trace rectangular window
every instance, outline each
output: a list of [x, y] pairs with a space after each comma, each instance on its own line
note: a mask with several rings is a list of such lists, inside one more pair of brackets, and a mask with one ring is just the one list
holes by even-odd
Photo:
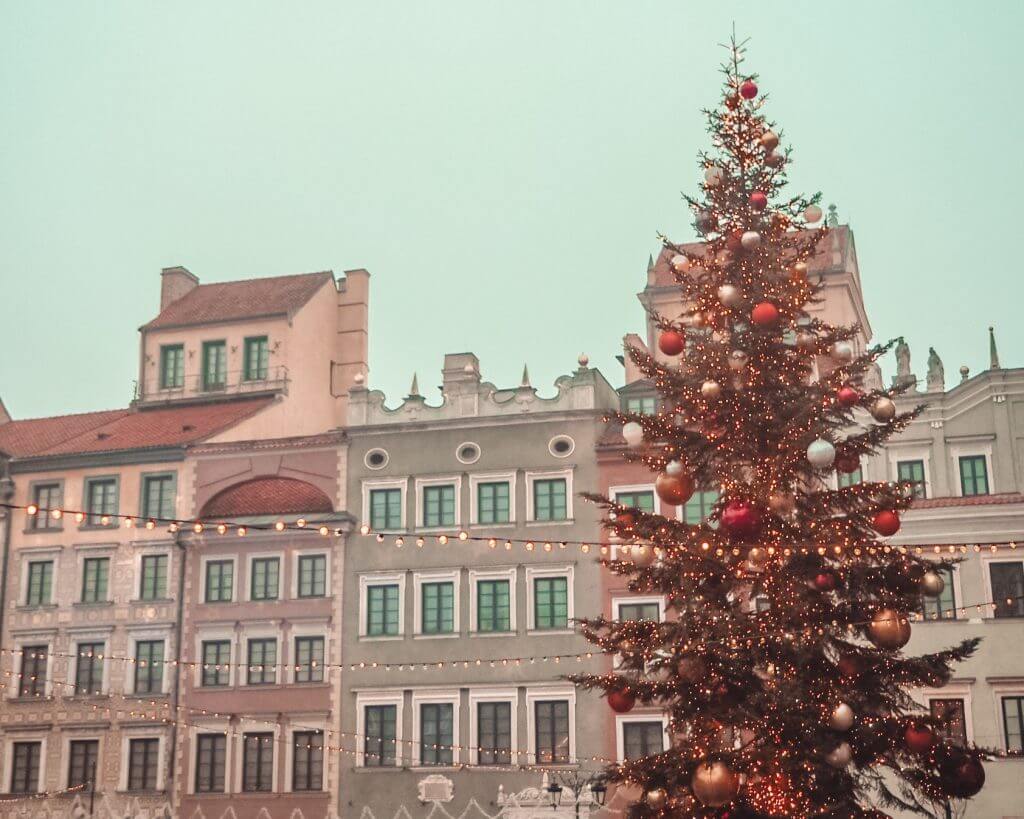
[[374, 489], [369, 492], [370, 504], [370, 526], [374, 531], [391, 530], [398, 530], [402, 527], [401, 490], [397, 488], [391, 489]]
[[252, 572], [250, 592], [250, 599], [255, 601], [264, 600], [274, 600], [278, 599], [280, 559], [276, 558], [256, 558], [252, 560]]
[[569, 702], [562, 700], [538, 701], [535, 704], [536, 764], [562, 764], [570, 762], [569, 733]]
[[477, 707], [477, 724], [479, 765], [511, 765], [511, 702], [480, 702]]
[[535, 521], [559, 521], [567, 519], [567, 497], [566, 478], [535, 480], [533, 484], [534, 516]]
[[320, 682], [324, 681], [325, 641], [322, 636], [308, 636], [295, 638], [295, 662], [296, 666], [295, 679], [296, 683]]
[[181, 389], [184, 384], [184, 348], [182, 344], [161, 346], [160, 355], [160, 389]]
[[862, 470], [859, 466], [853, 473], [837, 472], [837, 479], [839, 488], [846, 488], [861, 483], [863, 479]]
[[140, 600], [155, 600], [167, 598], [168, 554], [161, 555], [146, 555], [141, 558], [140, 565], [141, 570], [140, 595]]
[[209, 603], [222, 602], [230, 602], [233, 597], [233, 561], [225, 560], [221, 561], [207, 561], [206, 566], [206, 579], [205, 602]]
[[658, 622], [661, 620], [659, 603], [621, 603], [618, 605], [619, 621], [647, 621]]
[[44, 695], [46, 681], [48, 646], [44, 645], [22, 646], [21, 677], [18, 688], [18, 697], [35, 697]]
[[323, 733], [319, 731], [298, 731], [293, 734], [293, 750], [292, 791], [319, 791], [323, 789]]
[[664, 752], [664, 730], [662, 721], [628, 722], [622, 724], [624, 758], [629, 760], [658, 754]]
[[477, 629], [481, 632], [506, 632], [511, 630], [510, 603], [510, 582], [506, 580], [479, 580], [477, 584]]
[[165, 649], [164, 640], [148, 640], [136, 642], [136, 657], [134, 687], [134, 694], [157, 694], [162, 692]]
[[364, 765], [371, 767], [388, 767], [396, 765], [396, 719], [397, 709], [395, 705], [365, 706]]
[[159, 757], [159, 738], [143, 738], [129, 740], [128, 791], [153, 791], [157, 790]]
[[227, 737], [223, 734], [198, 734], [196, 742], [196, 768], [195, 789], [196, 793], [222, 793], [225, 789], [225, 780]]
[[653, 491], [632, 491], [630, 492], [615, 492], [615, 503], [623, 507], [634, 508], [647, 513], [654, 513], [654, 495]]
[[423, 488], [423, 526], [428, 527], [455, 526], [455, 485], [442, 485], [440, 486], [428, 486]]
[[99, 478], [95, 479], [86, 479], [86, 510], [89, 514], [85, 522], [90, 526], [116, 526], [118, 522], [112, 518], [118, 513], [118, 480], [114, 478]]
[[989, 564], [992, 593], [992, 601], [994, 605], [994, 616], [999, 618], [1008, 617], [1024, 617], [1024, 562], [994, 562]]
[[625, 412], [636, 414], [653, 415], [657, 413], [657, 406], [658, 400], [656, 396], [635, 396], [626, 398], [624, 406]]
[[937, 597], [925, 596], [924, 601], [924, 617], [929, 620], [956, 619], [956, 604], [953, 581], [953, 571], [949, 568], [935, 567], [934, 571], [942, 577], [945, 583], [942, 593]]
[[421, 584], [422, 612], [422, 634], [446, 634], [454, 632], [454, 584], [450, 582], [434, 582]]
[[719, 493], [713, 489], [705, 491], [696, 491], [683, 507], [683, 521], [689, 524], [694, 525], [701, 523], [712, 511], [714, 504], [718, 501]]
[[95, 782], [99, 753], [99, 740], [74, 740], [69, 743], [68, 788], [86, 787]]
[[963, 747], [967, 744], [965, 710], [965, 701], [961, 698], [930, 699], [929, 705], [930, 715], [941, 723], [940, 734], [946, 738], [953, 744], [959, 747]]
[[78, 643], [76, 649], [77, 657], [75, 683], [75, 695], [90, 695], [101, 694], [103, 690], [103, 683], [104, 661], [101, 656], [104, 652], [105, 646], [104, 642], [92, 642], [88, 643]]
[[249, 381], [259, 381], [266, 380], [268, 376], [269, 346], [267, 336], [249, 337], [244, 340], [244, 380]]
[[230, 682], [230, 640], [214, 640], [212, 641], [203, 641], [202, 646], [203, 664], [200, 684], [204, 687], [215, 687], [228, 686]]
[[48, 510], [60, 509], [62, 502], [62, 490], [61, 483], [54, 483], [36, 484], [33, 488], [32, 501], [39, 511], [29, 518], [29, 528], [33, 530], [61, 529], [61, 523], [59, 519], [54, 519]]
[[534, 625], [535, 629], [566, 629], [568, 625], [568, 579], [564, 577], [534, 578], [534, 600], [535, 616]]
[[420, 727], [421, 731], [420, 752], [420, 761], [422, 765], [451, 765], [453, 761], [453, 703], [425, 703], [420, 705]]
[[26, 604], [30, 606], [51, 604], [52, 597], [53, 560], [46, 561], [31, 561], [28, 565]]
[[959, 458], [961, 489], [962, 496], [976, 496], [989, 494], [989, 490], [986, 459], [984, 455], [966, 456]]
[[477, 522], [481, 524], [497, 524], [510, 522], [510, 486], [507, 481], [489, 482], [477, 484]]
[[1024, 696], [1002, 696], [1002, 712], [1007, 752], [1019, 755], [1024, 752]]
[[83, 577], [81, 601], [87, 603], [107, 602], [109, 571], [109, 558], [85, 558], [83, 562]]
[[41, 742], [34, 741], [30, 742], [14, 742], [12, 748], [12, 772], [9, 792], [13, 794], [24, 794], [37, 793], [39, 789], [39, 782], [41, 755]]
[[924, 461], [922, 460], [897, 461], [897, 479], [900, 481], [910, 481], [914, 482], [913, 494], [915, 498], [924, 499], [927, 495]]
[[277, 642], [275, 638], [262, 638], [248, 640], [248, 651], [247, 684], [252, 685], [276, 684]]
[[299, 598], [322, 597], [326, 596], [326, 577], [327, 559], [325, 555], [305, 555], [298, 558], [298, 594]]
[[227, 380], [226, 347], [225, 341], [215, 341], [213, 342], [204, 342], [202, 347], [203, 389], [207, 391], [225, 389]]
[[399, 634], [399, 585], [390, 584], [386, 585], [371, 586], [367, 587], [367, 620], [366, 635], [371, 636], [393, 636]]
[[242, 790], [246, 792], [268, 792], [272, 790], [274, 743], [274, 733], [245, 733], [243, 737], [243, 775]]
[[168, 521], [174, 518], [176, 507], [176, 476], [171, 474], [144, 476], [142, 488], [142, 508], [141, 513], [143, 517], [161, 521]]

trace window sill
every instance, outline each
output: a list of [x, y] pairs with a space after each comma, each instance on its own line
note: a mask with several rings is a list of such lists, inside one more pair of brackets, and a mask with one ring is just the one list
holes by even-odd
[[123, 699], [142, 700], [152, 700], [167, 699], [169, 696], [169, 692], [161, 691], [162, 692], [142, 693], [136, 692], [126, 693], [122, 695]]
[[405, 635], [400, 634], [398, 635], [379, 635], [381, 636], [373, 635], [359, 635], [359, 642], [378, 642], [399, 641], [405, 639]]
[[481, 638], [485, 639], [492, 638], [507, 638], [517, 636], [518, 632], [515, 630], [511, 630], [507, 631], [489, 631], [485, 632], [477, 631], [470, 632], [468, 636], [471, 638]]
[[51, 610], [55, 610], [58, 608], [58, 604], [54, 603], [46, 603], [44, 604], [24, 604], [16, 606], [16, 611], [27, 612], [32, 611]]
[[56, 698], [51, 694], [39, 696], [31, 696], [21, 695], [10, 697], [5, 701], [12, 704], [42, 703], [53, 702]]
[[431, 765], [413, 764], [409, 766], [408, 770], [415, 772], [446, 771], [449, 772], [454, 771], [458, 771], [463, 765], [454, 763], [453, 764], [439, 765]]
[[99, 524], [87, 524], [83, 523], [78, 526], [79, 531], [113, 531], [122, 528], [116, 524], [109, 524], [105, 525]]
[[132, 604], [153, 604], [170, 603], [174, 602], [174, 598], [166, 597], [159, 597], [157, 598], [145, 599], [141, 598], [133, 599], [129, 601]]
[[550, 526], [569, 526], [575, 523], [574, 519], [565, 519], [563, 520], [532, 520], [525, 523], [526, 527], [531, 528]]
[[450, 539], [458, 539], [459, 526], [454, 523], [450, 525], [432, 526], [420, 526], [415, 529], [415, 534], [441, 535], [444, 534], [448, 535]]
[[462, 636], [460, 633], [456, 633], [431, 634], [425, 634], [421, 633], [412, 635], [414, 640], [424, 640], [447, 639], [456, 639]]
[[63, 697], [64, 701], [81, 702], [106, 701], [111, 699], [111, 695], [108, 693], [94, 693], [92, 694], [70, 694]]
[[164, 795], [168, 792], [164, 789], [146, 790], [126, 790], [118, 789], [114, 792], [119, 795], [142, 796], [160, 796]]
[[31, 527], [22, 529], [22, 534], [26, 535], [39, 534], [50, 534], [62, 532], [64, 528], [61, 526], [49, 526], [45, 527]]
[[517, 523], [515, 520], [498, 523], [475, 522], [470, 525], [470, 529], [516, 529]]
[[369, 766], [362, 764], [354, 766], [353, 771], [357, 773], [371, 774], [376, 773], [402, 773], [411, 770], [404, 765], [378, 766]]
[[568, 636], [578, 634], [575, 630], [570, 628], [560, 629], [535, 629], [527, 630], [527, 636], [541, 637], [548, 636]]
[[113, 607], [114, 601], [109, 600], [105, 601], [97, 601], [93, 602], [89, 601], [78, 601], [72, 604], [74, 608], [96, 608]]

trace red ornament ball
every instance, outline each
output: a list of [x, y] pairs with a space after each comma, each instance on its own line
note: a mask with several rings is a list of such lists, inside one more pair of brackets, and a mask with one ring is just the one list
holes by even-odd
[[876, 514], [872, 522], [873, 528], [880, 534], [884, 536], [890, 536], [896, 534], [900, 528], [900, 521], [898, 516], [894, 511], [884, 510]]
[[739, 538], [753, 537], [759, 533], [762, 523], [762, 515], [760, 510], [748, 501], [738, 499], [729, 501], [721, 513], [720, 522], [722, 526], [731, 536]]
[[658, 340], [658, 346], [662, 353], [669, 356], [676, 356], [682, 353], [685, 348], [685, 338], [683, 334], [674, 330], [666, 330], [661, 333]]
[[928, 752], [932, 748], [936, 741], [936, 735], [927, 725], [910, 722], [905, 729], [904, 738], [906, 746], [911, 752], [920, 754]]
[[695, 485], [692, 477], [686, 474], [671, 475], [667, 473], [660, 473], [656, 479], [655, 484], [655, 491], [659, 498], [668, 505], [677, 506], [685, 504], [694, 493]]
[[755, 98], [758, 93], [758, 87], [754, 81], [749, 79], [740, 85], [740, 95], [745, 99], [749, 100]]
[[755, 191], [750, 194], [748, 201], [751, 207], [757, 211], [763, 211], [767, 207], [768, 201], [766, 194], [760, 191]]
[[837, 576], [833, 573], [828, 571], [824, 571], [817, 574], [814, 580], [814, 587], [818, 590], [824, 592], [834, 591], [838, 584]]
[[836, 398], [837, 402], [842, 406], [847, 408], [855, 406], [859, 401], [861, 397], [857, 390], [849, 386], [844, 386], [837, 391]]
[[636, 697], [632, 692], [625, 690], [617, 690], [609, 693], [607, 697], [608, 704], [615, 713], [627, 713], [632, 710], [636, 702]]
[[939, 775], [943, 790], [950, 796], [963, 799], [975, 796], [982, 788], [985, 782], [985, 773], [981, 762], [974, 757], [966, 754], [957, 754], [940, 764]]
[[834, 463], [836, 471], [845, 474], [854, 474], [861, 466], [859, 457], [853, 454], [845, 454], [837, 457]]
[[635, 524], [635, 517], [633, 513], [628, 511], [624, 511], [616, 514], [615, 522], [617, 523], [626, 529], [631, 529]]
[[778, 320], [779, 316], [779, 312], [776, 306], [772, 302], [765, 301], [756, 305], [751, 312], [751, 319], [753, 324], [761, 327], [774, 325]]

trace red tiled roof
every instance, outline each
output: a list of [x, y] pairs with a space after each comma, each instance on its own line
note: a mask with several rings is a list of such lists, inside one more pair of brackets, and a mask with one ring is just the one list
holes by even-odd
[[325, 282], [334, 280], [331, 271], [199, 285], [161, 311], [158, 316], [146, 324], [141, 329], [154, 329], [163, 327], [197, 325], [261, 316], [288, 314], [304, 305]]
[[932, 508], [977, 506], [1000, 505], [1024, 503], [1024, 494], [1018, 493], [998, 493], [1000, 494], [969, 496], [965, 497], [940, 497], [915, 500], [909, 511]]
[[204, 439], [259, 411], [272, 402], [272, 397], [238, 401], [147, 410], [125, 409], [79, 415], [11, 421], [0, 426], [0, 450], [21, 458], [178, 446]]
[[223, 490], [208, 501], [201, 512], [201, 517], [205, 519], [225, 519], [235, 517], [276, 514], [325, 513], [333, 512], [333, 503], [322, 490], [308, 483], [294, 478], [264, 477], [246, 481]]

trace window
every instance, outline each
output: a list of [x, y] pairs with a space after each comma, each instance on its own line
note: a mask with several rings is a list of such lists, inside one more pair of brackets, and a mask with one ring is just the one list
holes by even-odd
[[272, 558], [253, 558], [251, 566], [251, 576], [250, 599], [255, 601], [264, 600], [274, 600], [278, 599], [280, 559], [276, 557]]
[[108, 525], [116, 525], [116, 521], [109, 519], [118, 513], [118, 478], [88, 478], [85, 483], [86, 510], [89, 514], [86, 520], [86, 525], [93, 526]]
[[962, 496], [989, 495], [989, 490], [986, 459], [984, 455], [964, 456], [959, 458], [961, 490]]
[[660, 622], [661, 618], [661, 608], [657, 602], [641, 602], [637, 603], [620, 603], [618, 606], [618, 619], [621, 621], [647, 621]]
[[1006, 745], [1006, 750], [1011, 753], [1019, 754], [1024, 753], [1024, 696], [1002, 696], [1002, 712]]
[[221, 389], [225, 388], [227, 379], [226, 358], [226, 345], [224, 341], [215, 341], [213, 342], [204, 342], [202, 347], [203, 389], [208, 391]]
[[654, 495], [653, 491], [626, 491], [626, 492], [615, 492], [615, 503], [623, 507], [634, 508], [647, 513], [653, 513], [655, 509], [654, 502]]
[[402, 512], [401, 503], [402, 493], [400, 489], [376, 489], [370, 490], [370, 524], [371, 528], [378, 531], [383, 530], [394, 530], [402, 528]]
[[10, 794], [22, 794], [37, 793], [39, 789], [40, 768], [41, 760], [41, 742], [37, 741], [29, 742], [14, 742], [12, 748], [12, 770], [10, 788]]
[[421, 731], [420, 752], [420, 764], [425, 765], [451, 765], [453, 761], [453, 715], [454, 707], [452, 703], [423, 703], [420, 707], [420, 727]]
[[322, 597], [326, 595], [326, 576], [327, 560], [326, 555], [303, 555], [298, 558], [298, 597], [302, 598], [315, 597]]
[[269, 345], [267, 336], [249, 337], [244, 340], [244, 381], [261, 381], [267, 379], [268, 374]]
[[951, 568], [935, 566], [934, 571], [943, 579], [945, 584], [942, 593], [937, 597], [925, 596], [924, 601], [924, 615], [927, 620], [956, 619], [956, 604], [953, 581], [953, 572]]
[[269, 733], [244, 733], [243, 738], [243, 775], [242, 790], [246, 792], [267, 792], [272, 790], [274, 743], [274, 734]]
[[276, 683], [277, 644], [276, 638], [261, 638], [248, 640], [248, 653], [247, 684], [252, 685], [263, 685]]
[[33, 502], [39, 511], [36, 515], [30, 517], [28, 527], [33, 530], [61, 529], [60, 519], [54, 519], [47, 510], [60, 509], [62, 502], [62, 488], [59, 482], [35, 484], [32, 493]]
[[134, 682], [134, 694], [155, 694], [162, 693], [165, 645], [163, 640], [146, 640], [136, 642], [136, 658]]
[[511, 630], [511, 603], [510, 584], [509, 580], [478, 580], [477, 585], [477, 630], [481, 632], [506, 632]]
[[652, 721], [635, 721], [623, 722], [622, 726], [623, 742], [623, 754], [625, 759], [635, 759], [664, 752], [664, 727], [661, 719]]
[[478, 762], [482, 765], [511, 765], [511, 702], [481, 702], [477, 704], [478, 748]]
[[924, 460], [906, 460], [897, 462], [897, 479], [900, 481], [914, 481], [913, 495], [915, 498], [924, 499], [927, 495]]
[[940, 730], [940, 734], [951, 741], [954, 745], [962, 747], [967, 744], [966, 728], [965, 703], [962, 698], [941, 698], [930, 700], [929, 705], [930, 715], [944, 725]]
[[657, 413], [658, 405], [658, 400], [656, 396], [633, 396], [626, 398], [624, 404], [625, 412], [637, 414], [653, 415]]
[[862, 473], [862, 469], [859, 467], [851, 473], [837, 472], [837, 479], [839, 488], [844, 488], [852, 486], [862, 482], [863, 478]]
[[534, 629], [566, 629], [568, 625], [568, 578], [564, 577], [542, 577], [534, 579]]
[[203, 663], [201, 677], [201, 686], [208, 687], [228, 686], [230, 682], [230, 640], [212, 640], [202, 642], [202, 651]]
[[535, 724], [536, 742], [535, 755], [537, 764], [557, 764], [570, 762], [569, 751], [569, 702], [562, 700], [553, 701], [536, 701], [535, 706]]
[[101, 642], [77, 643], [77, 659], [75, 681], [75, 695], [90, 695], [101, 694], [103, 690], [103, 683], [104, 661], [101, 656], [104, 651], [105, 644]]
[[1011, 562], [993, 562], [989, 564], [992, 593], [992, 600], [995, 604], [994, 611], [994, 617], [1024, 617], [1024, 562]]
[[18, 697], [33, 697], [45, 695], [46, 687], [48, 645], [43, 645], [22, 646], [21, 677], [18, 688]]
[[157, 791], [159, 758], [159, 746], [160, 740], [156, 738], [142, 738], [129, 740], [128, 781], [127, 790], [132, 791]]
[[109, 558], [85, 558], [83, 562], [83, 578], [81, 602], [90, 603], [107, 602], [109, 571]]
[[205, 595], [205, 602], [209, 603], [222, 602], [231, 602], [233, 598], [233, 577], [234, 563], [230, 560], [219, 560], [206, 562], [205, 581], [206, 586]]
[[397, 584], [371, 586], [367, 587], [367, 618], [366, 635], [371, 636], [393, 636], [399, 634], [399, 588]]
[[422, 634], [448, 634], [454, 632], [454, 584], [450, 582], [432, 582], [422, 584], [421, 588], [422, 604]]
[[292, 791], [319, 791], [323, 789], [323, 731], [296, 731], [293, 735]]
[[323, 636], [306, 636], [295, 638], [295, 662], [296, 666], [295, 679], [296, 683], [319, 682], [324, 681], [325, 641]]
[[396, 762], [396, 723], [397, 707], [393, 705], [365, 706], [364, 766], [394, 766]]
[[145, 555], [141, 557], [140, 565], [141, 571], [140, 600], [155, 600], [167, 598], [167, 581], [169, 557], [165, 554], [160, 555]]
[[534, 521], [561, 521], [567, 519], [567, 498], [566, 479], [562, 478], [555, 479], [541, 479], [533, 481]]
[[183, 387], [184, 381], [184, 347], [180, 344], [175, 345], [165, 345], [160, 348], [160, 389], [179, 389]]
[[146, 518], [166, 521], [174, 518], [176, 507], [176, 476], [172, 474], [144, 475], [142, 485], [142, 502], [141, 515]]
[[69, 744], [68, 788], [83, 787], [95, 782], [98, 765], [99, 749], [99, 740], [72, 740]]
[[423, 488], [423, 527], [431, 527], [455, 526], [455, 485], [449, 484], [436, 486], [427, 486]]
[[683, 507], [683, 521], [692, 525], [698, 524], [707, 518], [719, 497], [719, 493], [714, 490], [696, 491]]
[[510, 487], [507, 481], [489, 482], [477, 484], [477, 522], [481, 524], [497, 524], [510, 522]]
[[33, 561], [28, 564], [26, 599], [26, 604], [31, 606], [51, 604], [52, 594], [53, 560]]
[[196, 743], [196, 756], [195, 793], [219, 793], [225, 791], [225, 777], [227, 738], [223, 733], [197, 734]]

